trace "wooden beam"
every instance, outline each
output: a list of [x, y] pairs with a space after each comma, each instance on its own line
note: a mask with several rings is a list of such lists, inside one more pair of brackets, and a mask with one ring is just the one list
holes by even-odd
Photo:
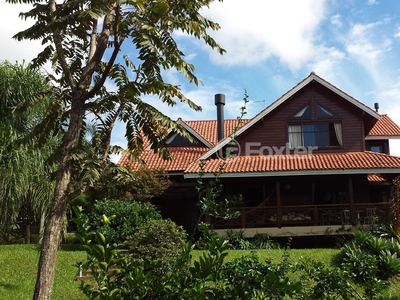
[[277, 180], [276, 183], [276, 196], [277, 214], [277, 227], [280, 228], [282, 227], [282, 217], [281, 200], [281, 194], [280, 185], [280, 181]]
[[356, 215], [354, 201], [354, 193], [353, 182], [352, 178], [349, 178], [348, 181], [349, 193], [350, 211], [350, 222], [354, 227], [356, 224]]

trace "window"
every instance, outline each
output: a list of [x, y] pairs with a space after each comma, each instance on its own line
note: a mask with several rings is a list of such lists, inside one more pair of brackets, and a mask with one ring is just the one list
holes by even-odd
[[378, 153], [384, 152], [382, 150], [382, 147], [378, 145], [374, 145], [376, 146], [370, 146], [370, 151]]
[[189, 139], [183, 137], [177, 133], [173, 133], [166, 141], [166, 144], [170, 147], [179, 147], [196, 146], [200, 146], [201, 144], [197, 139], [193, 137], [194, 141], [192, 142], [188, 140]]
[[314, 124], [309, 124], [289, 125], [288, 128], [289, 144], [290, 148], [315, 146], [323, 148], [330, 147], [335, 147], [342, 146], [343, 143], [341, 123], [316, 123]]
[[318, 105], [317, 108], [317, 117], [332, 117], [333, 115], [333, 114], [324, 108]]
[[310, 106], [307, 106], [305, 107], [296, 114], [295, 113], [294, 117], [299, 118], [310, 118], [311, 114]]

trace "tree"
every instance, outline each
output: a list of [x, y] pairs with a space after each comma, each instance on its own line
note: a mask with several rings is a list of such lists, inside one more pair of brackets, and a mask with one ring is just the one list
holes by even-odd
[[[197, 85], [199, 81], [194, 74], [194, 66], [185, 61], [184, 56], [173, 37], [174, 31], [182, 31], [203, 41], [209, 46], [222, 54], [224, 51], [207, 32], [209, 29], [218, 30], [219, 25], [203, 17], [199, 11], [210, 4], [214, 0], [166, 0], [108, 1], [66, 0], [61, 3], [54, 0], [6, 0], [11, 3], [23, 3], [34, 4], [34, 9], [20, 15], [24, 18], [31, 18], [36, 21], [33, 26], [15, 36], [19, 40], [41, 40], [45, 48], [32, 63], [39, 66], [49, 61], [54, 62], [59, 96], [59, 103], [53, 107], [53, 112], [47, 116], [35, 131], [43, 140], [57, 125], [57, 120], [61, 117], [61, 129], [66, 130], [63, 134], [63, 142], [59, 150], [59, 161], [52, 205], [47, 219], [38, 268], [34, 299], [47, 299], [51, 297], [58, 241], [63, 217], [69, 201], [82, 192], [98, 178], [102, 164], [106, 162], [111, 151], [110, 142], [111, 131], [117, 119], [126, 123], [126, 137], [133, 156], [138, 157], [143, 149], [143, 142], [145, 135], [151, 143], [153, 149], [160, 152], [163, 157], [168, 158], [163, 142], [169, 127], [188, 137], [187, 133], [172, 120], [142, 100], [141, 95], [157, 95], [162, 102], [173, 105], [178, 101], [184, 102], [197, 111], [201, 108], [185, 97], [182, 93], [179, 86], [175, 86], [164, 81], [163, 70], [176, 69], [189, 81]], [[88, 155], [81, 142], [84, 135], [88, 112], [95, 116], [98, 126], [97, 134], [92, 141], [96, 149], [95, 155]], [[131, 41], [130, 51], [136, 51], [135, 56], [123, 56], [123, 62], [117, 60], [123, 50], [122, 46], [125, 41]], [[117, 92], [109, 92], [104, 85], [107, 79], [116, 84]]]
[[[43, 118], [43, 113], [50, 104], [52, 99], [46, 92], [49, 87], [44, 76], [40, 72], [29, 65], [21, 64], [12, 64], [6, 61], [0, 63], [0, 180], [0, 209], [2, 213], [0, 217], [0, 229], [4, 240], [11, 242], [10, 236], [14, 235], [18, 225], [25, 226], [26, 244], [30, 239], [30, 224], [44, 215], [49, 205], [53, 188], [53, 181], [50, 177], [52, 170], [52, 165], [48, 160], [51, 152], [57, 142], [56, 138], [49, 140], [38, 148], [37, 140], [33, 139], [28, 143], [23, 144], [16, 142], [21, 138]], [[14, 112], [17, 107], [23, 103], [25, 99], [41, 99], [41, 104], [31, 109], [23, 109], [18, 114]]]

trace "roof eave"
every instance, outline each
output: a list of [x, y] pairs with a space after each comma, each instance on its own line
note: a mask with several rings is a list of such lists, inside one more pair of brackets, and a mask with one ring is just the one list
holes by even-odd
[[364, 139], [367, 140], [383, 140], [396, 139], [400, 139], [400, 136], [368, 136]]
[[[294, 176], [327, 175], [344, 175], [367, 174], [372, 174], [376, 173], [387, 174], [400, 174], [400, 168], [373, 168], [369, 169], [348, 169], [316, 170], [308, 170], [286, 171], [277, 171], [255, 172], [244, 172], [222, 173], [218, 176], [221, 178], [232, 178], [255, 177], [271, 177], [290, 176]], [[196, 173], [185, 173], [183, 178], [198, 178], [200, 174]], [[216, 174], [212, 173], [203, 173], [201, 178], [214, 178]]]

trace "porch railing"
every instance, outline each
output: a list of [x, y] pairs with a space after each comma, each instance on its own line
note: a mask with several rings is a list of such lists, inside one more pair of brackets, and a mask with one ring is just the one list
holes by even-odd
[[355, 203], [353, 207], [354, 211], [351, 211], [351, 204], [308, 205], [294, 206], [282, 206], [240, 207], [234, 209], [240, 212], [240, 216], [236, 218], [227, 220], [216, 218], [209, 218], [209, 221], [215, 229], [228, 228], [246, 228], [269, 227], [306, 226], [333, 225], [347, 225], [368, 224], [387, 221], [390, 213], [390, 202], [383, 202], [381, 203]]

